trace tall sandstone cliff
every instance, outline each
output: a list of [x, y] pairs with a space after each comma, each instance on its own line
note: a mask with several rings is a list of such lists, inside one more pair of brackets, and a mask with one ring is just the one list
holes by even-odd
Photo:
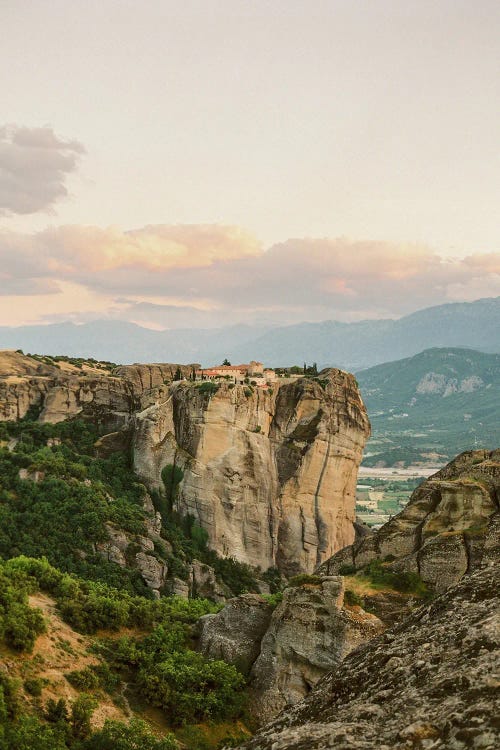
[[[182, 515], [191, 514], [208, 533], [210, 546], [218, 553], [266, 569], [276, 565], [286, 575], [310, 571], [340, 549], [354, 541], [355, 492], [357, 472], [370, 426], [354, 376], [336, 369], [324, 370], [319, 378], [277, 382], [271, 390], [222, 384], [215, 393], [199, 384], [173, 380], [179, 374], [188, 379], [196, 365], [159, 364], [122, 366], [106, 372], [98, 363], [77, 367], [68, 362], [44, 361], [10, 351], [0, 353], [0, 420], [19, 420], [35, 410], [41, 422], [56, 422], [77, 417], [93, 420], [105, 434], [96, 447], [102, 453], [131, 447], [135, 469], [149, 488], [163, 492]], [[166, 489], [161, 472], [169, 465], [181, 470], [182, 481], [177, 485]]]
[[273, 391], [222, 384], [213, 395], [186, 383], [176, 384], [160, 393], [156, 402], [135, 416], [133, 446], [135, 469], [150, 487], [163, 489], [162, 468], [173, 465], [182, 472], [182, 479], [170, 499], [180, 514], [191, 514], [208, 533], [211, 546], [220, 554], [266, 569], [275, 565], [287, 575], [312, 570], [335, 551], [352, 542], [357, 471], [369, 430], [369, 424], [354, 376], [333, 369], [322, 372], [320, 380], [302, 379], [273, 386]]

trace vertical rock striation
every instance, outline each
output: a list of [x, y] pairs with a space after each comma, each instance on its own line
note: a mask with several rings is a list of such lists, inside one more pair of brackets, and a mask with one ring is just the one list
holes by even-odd
[[135, 470], [149, 486], [163, 491], [162, 470], [167, 466], [174, 466], [182, 472], [182, 479], [169, 498], [181, 514], [191, 514], [208, 533], [210, 545], [220, 554], [266, 569], [275, 565], [288, 575], [311, 571], [334, 552], [354, 540], [353, 528], [357, 471], [369, 430], [369, 424], [354, 376], [332, 369], [322, 372], [317, 380], [303, 379], [278, 384], [271, 390], [223, 384], [213, 395], [187, 383], [176, 384], [158, 393], [158, 399], [135, 416], [133, 446]]

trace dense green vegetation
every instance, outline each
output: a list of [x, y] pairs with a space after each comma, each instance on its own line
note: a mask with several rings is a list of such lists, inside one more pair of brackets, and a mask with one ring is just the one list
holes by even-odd
[[[146, 533], [143, 501], [146, 490], [133, 473], [127, 454], [117, 452], [106, 458], [96, 458], [94, 446], [100, 431], [81, 419], [57, 424], [38, 424], [34, 413], [17, 423], [0, 423], [0, 643], [4, 648], [29, 654], [46, 624], [40, 610], [29, 606], [28, 595], [41, 590], [55, 601], [59, 615], [78, 632], [89, 634], [132, 628], [141, 635], [121, 637], [111, 645], [103, 638], [98, 649], [102, 663], [67, 672], [66, 677], [82, 697], [70, 705], [61, 700], [42, 703], [45, 681], [31, 674], [20, 684], [39, 708], [26, 714], [19, 707], [20, 683], [3, 683], [0, 698], [0, 750], [39, 750], [67, 748], [86, 750], [101, 748], [169, 750], [177, 745], [172, 735], [158, 740], [143, 723], [136, 721], [129, 725], [109, 721], [98, 733], [90, 730], [90, 717], [100, 698], [107, 692], [119, 704], [124, 683], [146, 703], [160, 707], [171, 727], [183, 726], [187, 738], [194, 722], [233, 722], [243, 711], [245, 681], [235, 668], [222, 662], [209, 660], [192, 650], [192, 626], [201, 616], [218, 610], [218, 606], [202, 598], [153, 597], [137, 570], [107, 561], [96, 553], [96, 543], [107, 542], [109, 525], [133, 538]], [[231, 559], [220, 559], [207, 545], [207, 535], [192, 516], [181, 517], [174, 508], [182, 471], [172, 465], [163, 471], [165, 493], [151, 496], [163, 518], [162, 538], [156, 542], [153, 554], [168, 562], [170, 575], [187, 578], [189, 562], [196, 559], [213, 567], [218, 578], [235, 594], [257, 589], [256, 571]]]
[[[144, 533], [144, 513], [140, 504], [145, 490], [130, 469], [126, 455], [114, 454], [105, 460], [93, 457], [93, 445], [98, 435], [96, 428], [82, 421], [65, 422], [56, 425], [22, 422], [0, 424], [0, 437], [4, 442], [15, 437], [19, 441], [13, 451], [0, 447], [0, 557], [7, 558], [22, 554], [36, 557], [46, 556], [50, 562], [65, 571], [108, 583], [145, 596], [150, 595], [138, 572], [109, 562], [95, 554], [95, 544], [107, 540], [106, 522], [133, 534]], [[18, 475], [23, 468], [34, 479], [38, 473], [38, 481], [27, 481]], [[48, 448], [47, 441], [55, 438], [61, 442]]]
[[[14, 715], [7, 710], [2, 714], [2, 695], [0, 691], [0, 748], [24, 747], [24, 733], [30, 738], [35, 726], [39, 728], [39, 736], [48, 742], [47, 747], [74, 747], [82, 750], [99, 746], [98, 739], [119, 736], [124, 750], [135, 747], [133, 738], [145, 733], [145, 741], [153, 742], [153, 736], [148, 739], [145, 727], [137, 722], [128, 728], [117, 723], [108, 725], [95, 736], [91, 736], [90, 719], [100, 688], [114, 695], [121, 685], [123, 673], [146, 700], [164, 710], [171, 726], [207, 721], [234, 719], [244, 708], [244, 678], [235, 668], [221, 661], [210, 660], [191, 649], [191, 626], [203, 615], [218, 610], [217, 606], [205, 600], [168, 597], [153, 601], [95, 582], [85, 581], [57, 570], [45, 560], [21, 557], [0, 563], [0, 639], [13, 649], [31, 650], [37, 637], [44, 629], [44, 620], [39, 611], [27, 604], [27, 594], [41, 589], [55, 599], [62, 618], [80, 632], [91, 633], [97, 630], [117, 630], [124, 627], [138, 627], [147, 634], [140, 637], [123, 636], [117, 640], [102, 639], [95, 647], [108, 661], [66, 674], [73, 687], [83, 691], [81, 698], [68, 709], [61, 702], [49, 701], [45, 708], [45, 723], [22, 717], [11, 727]], [[42, 687], [31, 679], [30, 693], [39, 695]], [[169, 738], [170, 744], [151, 744], [153, 748], [170, 748], [174, 746]], [[14, 691], [15, 685], [8, 684], [9, 691]], [[42, 743], [33, 747], [46, 748]]]
[[475, 448], [494, 448], [500, 443], [500, 425], [497, 416], [500, 399], [500, 355], [483, 353], [469, 349], [448, 348], [440, 349], [427, 349], [414, 357], [377, 366], [357, 373], [358, 382], [372, 423], [372, 438], [368, 444], [364, 462], [365, 466], [408, 464], [429, 461], [444, 463], [460, 452]]
[[[13, 423], [0, 423], [0, 557], [7, 558], [23, 555], [46, 558], [58, 568], [86, 579], [101, 581], [134, 594], [150, 597], [150, 592], [137, 570], [110, 562], [97, 553], [95, 545], [108, 540], [107, 523], [132, 535], [145, 534], [143, 500], [147, 490], [132, 471], [128, 455], [116, 452], [107, 458], [96, 458], [93, 446], [100, 434], [95, 426], [80, 419], [54, 424], [42, 424], [26, 419]], [[171, 574], [186, 579], [188, 574], [187, 564], [195, 558], [213, 567], [217, 575], [234, 594], [257, 590], [255, 572], [248, 566], [229, 559], [220, 559], [207, 545], [207, 534], [191, 516], [180, 516], [174, 509], [178, 486], [183, 476], [181, 468], [168, 465], [162, 473], [166, 493], [153, 495], [153, 501], [163, 518], [163, 536], [174, 551], [168, 556], [160, 540], [154, 553], [168, 562]], [[9, 450], [8, 445], [13, 438], [18, 440], [14, 450]], [[22, 470], [27, 472], [28, 479], [19, 478]]]
[[106, 721], [102, 729], [93, 732], [90, 721], [98, 702], [91, 696], [82, 694], [69, 706], [63, 698], [57, 701], [49, 700], [43, 712], [38, 714], [29, 714], [23, 709], [19, 688], [15, 680], [9, 678], [0, 671], [0, 750], [91, 750], [170, 750], [176, 750], [179, 746], [172, 734], [168, 734], [161, 738], [156, 737], [146, 723], [138, 719], [134, 719], [128, 724], [117, 721]]

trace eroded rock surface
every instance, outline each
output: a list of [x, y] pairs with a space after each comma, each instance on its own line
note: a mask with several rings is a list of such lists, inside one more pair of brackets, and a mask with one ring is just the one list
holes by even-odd
[[307, 379], [274, 385], [272, 390], [223, 385], [212, 396], [186, 383], [173, 385], [135, 418], [133, 445], [135, 470], [151, 488], [163, 490], [162, 470], [169, 465], [182, 471], [182, 478], [170, 500], [181, 514], [191, 514], [208, 533], [210, 546], [220, 554], [266, 569], [276, 565], [287, 574], [313, 570], [318, 563], [354, 539], [355, 486], [362, 450], [369, 432], [369, 423], [354, 377], [337, 369], [322, 372], [318, 381]]
[[155, 365], [132, 365], [115, 368], [114, 372], [100, 371], [93, 367], [79, 368], [66, 362], [47, 364], [19, 352], [7, 350], [0, 352], [0, 421], [17, 420], [25, 417], [31, 407], [38, 409], [40, 421], [55, 423], [81, 415], [92, 417], [99, 424], [104, 424], [109, 430], [121, 428], [135, 411], [143, 408], [149, 403], [153, 403], [157, 395], [154, 390], [172, 382], [179, 373], [184, 377], [189, 377], [198, 365], [159, 364]]
[[274, 610], [269, 627], [261, 642], [260, 653], [252, 668], [250, 682], [253, 713], [261, 723], [276, 715], [280, 710], [301, 700], [323, 676], [342, 661], [348, 653], [364, 642], [374, 637], [384, 629], [382, 622], [375, 616], [365, 612], [360, 608], [344, 608], [344, 583], [341, 577], [322, 577], [318, 583], [289, 587], [284, 591], [283, 600]]
[[254, 594], [244, 594], [229, 601], [219, 613], [206, 615], [201, 618], [198, 623], [199, 633], [198, 649], [211, 659], [221, 659], [235, 666], [243, 674], [248, 675], [252, 666], [260, 653], [262, 639], [268, 628], [271, 620], [272, 608], [261, 596]]
[[[96, 444], [97, 455], [106, 456], [115, 451], [127, 451], [132, 444], [135, 470], [149, 487], [167, 494], [171, 505], [182, 515], [190, 515], [207, 531], [209, 544], [217, 553], [265, 570], [276, 565], [287, 576], [300, 572], [311, 572], [319, 563], [354, 540], [355, 492], [358, 468], [370, 427], [354, 376], [336, 369], [324, 370], [318, 378], [276, 382], [272, 388], [222, 384], [214, 394], [210, 384], [188, 382], [198, 365], [159, 364], [122, 366], [111, 371], [67, 362], [48, 364], [14, 351], [0, 354], [0, 419], [21, 419], [35, 406], [41, 422], [57, 422], [79, 416], [90, 419], [106, 433]], [[161, 473], [168, 465], [181, 472], [181, 482], [166, 488]], [[114, 558], [123, 559], [115, 551], [109, 550]], [[199, 585], [193, 572], [192, 587]]]
[[336, 574], [346, 566], [362, 567], [374, 559], [391, 560], [390, 569], [417, 572], [423, 581], [439, 592], [458, 582], [465, 575], [480, 566], [491, 524], [500, 507], [500, 449], [492, 451], [478, 450], [463, 453], [417, 488], [405, 508], [379, 530], [366, 536], [342, 550], [320, 566], [318, 570], [324, 574]]
[[283, 712], [242, 747], [246, 750], [368, 750], [442, 749], [451, 750], [493, 750], [500, 745], [499, 723], [500, 707], [498, 675], [500, 667], [499, 575], [498, 556], [489, 550], [487, 565], [463, 579], [429, 604], [421, 606], [404, 621], [385, 634], [366, 643], [348, 655], [340, 665], [321, 680], [304, 700]]

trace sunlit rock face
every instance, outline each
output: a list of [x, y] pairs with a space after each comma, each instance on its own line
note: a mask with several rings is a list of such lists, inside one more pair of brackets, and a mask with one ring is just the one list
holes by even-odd
[[[353, 375], [334, 369], [324, 370], [316, 379], [277, 380], [271, 388], [223, 383], [214, 394], [190, 380], [199, 365], [155, 364], [121, 366], [109, 372], [98, 364], [43, 361], [15, 352], [0, 352], [0, 420], [19, 420], [30, 412], [42, 422], [59, 422], [79, 416], [94, 422], [105, 435], [95, 445], [99, 456], [131, 447], [135, 469], [149, 487], [164, 492], [182, 515], [191, 514], [207, 532], [211, 547], [220, 554], [266, 569], [276, 565], [287, 575], [310, 571], [336, 551], [354, 541], [355, 488], [358, 468], [370, 425]], [[170, 464], [182, 470], [182, 481], [176, 488], [165, 488], [161, 471]]]
[[303, 571], [309, 572], [337, 550], [353, 541], [356, 479], [363, 448], [369, 433], [369, 424], [354, 376], [331, 368], [322, 372], [317, 380], [305, 379], [275, 384], [272, 389], [223, 384], [212, 395], [191, 384], [181, 383], [158, 391], [156, 401], [135, 416], [133, 428], [133, 452], [135, 469], [150, 487], [165, 491], [161, 470], [168, 465], [182, 469], [182, 478], [169, 499], [181, 514], [191, 514], [208, 533], [210, 545], [219, 553], [265, 569], [275, 565], [288, 575]]
[[407, 506], [396, 516], [374, 532], [342, 550], [321, 565], [317, 572], [324, 574], [336, 574], [345, 564], [360, 568], [375, 559], [390, 560], [387, 566], [395, 571], [406, 571], [419, 574], [423, 581], [436, 591], [442, 592], [479, 566], [491, 541], [496, 519], [500, 509], [500, 450], [479, 450], [462, 453], [446, 466], [420, 485], [413, 493]]
[[132, 414], [155, 399], [157, 390], [174, 381], [176, 376], [189, 377], [199, 365], [153, 364], [121, 366], [110, 372], [87, 364], [79, 367], [66, 361], [56, 362], [44, 362], [16, 351], [0, 351], [0, 422], [22, 419], [33, 409], [40, 422], [56, 423], [80, 416], [90, 418], [106, 430], [119, 429], [127, 424]]

